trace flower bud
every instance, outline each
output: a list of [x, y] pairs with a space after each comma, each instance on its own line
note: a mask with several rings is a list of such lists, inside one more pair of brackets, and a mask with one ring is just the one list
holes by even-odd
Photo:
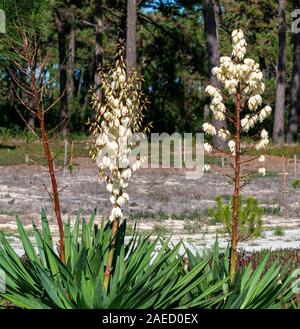
[[130, 179], [131, 175], [131, 169], [129, 168], [127, 169], [125, 169], [122, 173], [122, 178], [127, 179], [127, 180]]
[[119, 196], [117, 200], [117, 204], [121, 207], [125, 204], [125, 199], [121, 196]]
[[119, 99], [115, 98], [114, 98], [113, 102], [113, 106], [117, 108], [119, 105]]
[[119, 128], [119, 134], [120, 136], [124, 136], [126, 134], [126, 130], [127, 130], [124, 126], [120, 125]]
[[122, 109], [121, 113], [123, 117], [124, 116], [128, 113], [128, 110], [126, 106], [123, 106]]
[[108, 142], [108, 138], [106, 134], [100, 134], [97, 139], [96, 141], [96, 145], [100, 146], [104, 145]]
[[110, 183], [108, 183], [106, 187], [107, 191], [111, 193], [113, 189], [113, 185]]
[[130, 120], [128, 117], [122, 117], [121, 119], [122, 125], [127, 126], [129, 124]]
[[109, 166], [110, 164], [110, 158], [108, 156], [104, 156], [102, 161], [103, 163], [103, 165], [105, 168]]
[[127, 193], [123, 193], [122, 196], [125, 200], [126, 202], [126, 204], [129, 200], [129, 195]]

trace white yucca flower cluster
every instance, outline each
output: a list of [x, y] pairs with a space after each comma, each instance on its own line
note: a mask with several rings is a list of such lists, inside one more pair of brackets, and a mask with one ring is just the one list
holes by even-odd
[[246, 53], [246, 48], [247, 44], [244, 38], [244, 35], [242, 31], [240, 30], [234, 30], [232, 33], [232, 41], [233, 47], [232, 56], [240, 61], [242, 61]]
[[107, 73], [100, 71], [103, 94], [101, 99], [94, 93], [92, 97], [92, 101], [93, 107], [96, 112], [96, 121], [90, 124], [90, 129], [94, 138], [90, 145], [90, 155], [97, 165], [101, 179], [106, 183], [106, 188], [110, 194], [109, 199], [113, 206], [109, 219], [112, 221], [123, 218], [121, 207], [128, 203], [129, 197], [125, 190], [133, 172], [139, 169], [144, 158], [138, 157], [130, 162], [130, 155], [133, 149], [139, 144], [139, 140], [134, 133], [139, 131], [142, 119], [142, 113], [146, 103], [142, 100], [141, 85], [141, 81], [134, 71], [126, 78], [125, 66], [122, 54], [119, 53], [115, 69]]
[[[241, 130], [246, 133], [259, 122], [262, 122], [271, 114], [272, 108], [268, 105], [259, 110], [263, 101], [261, 95], [265, 91], [265, 86], [263, 82], [263, 76], [258, 64], [252, 59], [245, 57], [247, 44], [242, 31], [240, 29], [232, 31], [232, 43], [233, 49], [231, 57], [224, 56], [220, 58], [220, 66], [212, 68], [212, 72], [223, 87], [227, 94], [235, 96], [239, 85], [241, 93], [241, 98], [242, 109], [244, 113], [247, 107], [248, 111], [240, 121]], [[209, 107], [215, 119], [222, 122], [226, 117], [231, 115], [228, 111], [223, 101], [225, 97], [219, 89], [209, 84], [205, 90], [211, 97], [211, 102]], [[218, 129], [209, 123], [203, 123], [203, 129], [205, 133], [212, 136], [217, 135], [223, 140], [228, 142], [229, 149], [232, 155], [236, 155], [236, 143], [231, 137], [230, 133], [227, 129], [223, 128]], [[257, 150], [262, 149], [268, 145], [269, 141], [267, 132], [262, 130], [260, 139], [255, 146]], [[206, 152], [212, 152], [212, 147], [206, 142], [204, 148]], [[260, 168], [258, 172], [265, 174], [264, 168]], [[209, 166], [204, 169], [210, 170]]]

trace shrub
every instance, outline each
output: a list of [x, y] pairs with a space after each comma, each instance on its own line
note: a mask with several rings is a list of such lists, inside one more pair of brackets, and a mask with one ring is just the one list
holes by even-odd
[[[258, 237], [261, 235], [262, 227], [262, 221], [263, 209], [260, 207], [257, 199], [253, 197], [249, 197], [244, 200], [242, 197], [239, 197], [239, 206], [238, 210], [239, 222], [239, 240], [244, 240], [251, 237]], [[231, 235], [232, 205], [233, 199], [231, 198], [229, 202], [225, 203], [222, 198], [223, 197], [218, 196], [215, 200], [217, 204], [213, 207], [208, 209], [208, 213], [212, 218], [215, 223], [220, 223], [224, 225], [227, 232]]]
[[300, 185], [300, 180], [296, 179], [293, 179], [291, 182], [291, 184], [294, 190], [296, 190]]
[[244, 250], [240, 250], [238, 256], [238, 266], [242, 268], [248, 266], [250, 262], [255, 270], [259, 264], [260, 264], [264, 257], [269, 254], [268, 262], [266, 264], [266, 270], [270, 267], [275, 260], [278, 260], [278, 264], [283, 268], [284, 266], [288, 264], [288, 273], [292, 273], [296, 269], [300, 267], [300, 249], [278, 249], [274, 250], [262, 249], [263, 250], [250, 252]]
[[284, 236], [285, 233], [283, 228], [278, 226], [277, 226], [274, 231], [274, 235], [277, 236]]

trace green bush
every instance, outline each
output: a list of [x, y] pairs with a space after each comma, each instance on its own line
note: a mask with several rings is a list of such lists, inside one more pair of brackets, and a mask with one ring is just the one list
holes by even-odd
[[293, 179], [291, 182], [291, 184], [294, 190], [296, 190], [300, 185], [300, 180], [298, 179]]
[[274, 235], [277, 236], [284, 236], [285, 232], [283, 228], [278, 226], [277, 226], [274, 231]]
[[[258, 237], [261, 235], [262, 227], [262, 221], [263, 209], [260, 207], [257, 199], [253, 197], [249, 197], [244, 200], [241, 196], [239, 199], [239, 208], [238, 212], [239, 224], [239, 240], [244, 240], [248, 238], [254, 237]], [[214, 222], [223, 224], [225, 226], [225, 230], [231, 235], [232, 206], [233, 199], [232, 197], [228, 203], [224, 202], [221, 196], [219, 196], [215, 199], [216, 203], [214, 207], [208, 209], [208, 212]]]

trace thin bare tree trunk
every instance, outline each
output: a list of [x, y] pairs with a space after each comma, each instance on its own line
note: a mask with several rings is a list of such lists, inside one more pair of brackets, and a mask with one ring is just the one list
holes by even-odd
[[60, 116], [63, 123], [63, 137], [66, 138], [68, 134], [68, 121], [69, 117], [68, 104], [67, 78], [66, 55], [66, 36], [65, 25], [61, 13], [57, 10], [55, 13], [55, 21], [58, 33], [58, 42], [59, 54], [60, 76]]
[[284, 122], [285, 100], [285, 91], [286, 87], [285, 82], [285, 59], [286, 37], [286, 28], [285, 5], [285, 0], [279, 0], [279, 10], [278, 14], [279, 26], [278, 30], [279, 50], [278, 58], [277, 79], [276, 98], [274, 119], [273, 140], [276, 144], [280, 145], [284, 145]]
[[61, 261], [65, 264], [65, 255], [64, 236], [64, 232], [63, 221], [61, 215], [59, 195], [57, 183], [56, 179], [54, 162], [52, 154], [49, 146], [48, 137], [46, 133], [46, 129], [44, 125], [44, 115], [42, 115], [42, 119], [39, 119], [42, 137], [42, 140], [44, 149], [48, 164], [49, 172], [51, 180], [53, 199], [54, 211], [56, 216], [59, 230], [59, 253]]
[[100, 79], [97, 68], [103, 64], [103, 52], [104, 54], [103, 45], [103, 30], [104, 26], [103, 21], [103, 16], [102, 12], [103, 0], [96, 0], [96, 9], [95, 13], [96, 29], [96, 38], [95, 59], [95, 65], [94, 84], [95, 92], [97, 96], [101, 98], [101, 83]]
[[236, 112], [235, 119], [236, 133], [235, 144], [236, 142], [235, 149], [235, 162], [234, 191], [233, 200], [232, 225], [231, 249], [230, 270], [230, 276], [233, 280], [236, 270], [237, 256], [238, 232], [238, 217], [239, 201], [240, 179], [240, 163], [241, 165], [240, 158], [240, 135], [241, 131], [240, 122], [241, 100], [241, 96], [240, 83], [237, 88], [236, 101]]
[[[288, 144], [296, 142], [297, 138], [298, 129], [298, 125], [300, 106], [300, 33], [293, 33], [293, 70], [292, 77], [291, 98], [291, 102], [292, 102], [289, 113], [288, 124], [287, 140]], [[293, 8], [296, 9], [300, 8], [300, 0], [293, 0]]]
[[[35, 117], [32, 112], [29, 111], [28, 114], [28, 123], [29, 129], [34, 129], [35, 127]], [[29, 95], [27, 95], [25, 96], [29, 98], [28, 101], [30, 108], [34, 108], [35, 106], [35, 100]], [[36, 59], [35, 56], [32, 60], [32, 69], [34, 72], [35, 74], [36, 70]]]
[[126, 70], [129, 75], [131, 71], [136, 68], [136, 22], [137, 18], [136, 5], [136, 0], [127, 0], [127, 15], [126, 42]]
[[[210, 72], [210, 84], [218, 88], [220, 88], [219, 84], [215, 76], [211, 72], [213, 67], [219, 65], [220, 56], [219, 45], [219, 41], [217, 37], [216, 12], [215, 4], [213, 0], [204, 0], [204, 18], [205, 32], [206, 44], [208, 60], [208, 72]], [[225, 149], [227, 145], [225, 141], [224, 141], [218, 136], [213, 136], [213, 145], [217, 148], [221, 149]], [[216, 120], [212, 115], [212, 124], [218, 129], [222, 128], [222, 127], [226, 128], [227, 124], [226, 120], [220, 121]]]
[[11, 111], [14, 110], [15, 110], [16, 98], [15, 93], [14, 82], [12, 78], [11, 77], [9, 84], [9, 106]]
[[[44, 117], [44, 113], [45, 113], [42, 101], [41, 92], [43, 93], [38, 85], [35, 74], [35, 67], [32, 66], [33, 61], [33, 57], [31, 57], [30, 52], [28, 48], [28, 42], [25, 38], [24, 43], [25, 58], [29, 66], [30, 70], [30, 76], [31, 86], [33, 91], [34, 101], [34, 112], [36, 113], [39, 123], [41, 131], [41, 136], [44, 150], [48, 165], [49, 172], [51, 180], [52, 190], [53, 205], [55, 214], [56, 215], [59, 232], [59, 253], [61, 261], [65, 263], [64, 231], [63, 222], [61, 215], [59, 195], [56, 177], [54, 161], [52, 153], [50, 149], [48, 138], [46, 131]], [[44, 68], [40, 67], [40, 71]], [[36, 49], [33, 53], [36, 53]]]
[[77, 94], [78, 95], [82, 94], [81, 93], [81, 92], [83, 81], [84, 76], [85, 72], [85, 67], [83, 66], [80, 72], [80, 76], [78, 85]]

